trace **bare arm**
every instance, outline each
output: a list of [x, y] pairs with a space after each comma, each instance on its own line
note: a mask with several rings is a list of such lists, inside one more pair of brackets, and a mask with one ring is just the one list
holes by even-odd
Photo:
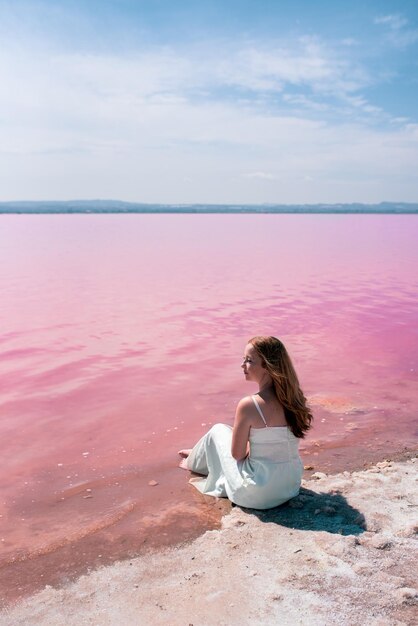
[[231, 455], [237, 460], [242, 460], [249, 454], [249, 441], [250, 425], [251, 408], [248, 398], [243, 398], [237, 405], [233, 429], [232, 438]]

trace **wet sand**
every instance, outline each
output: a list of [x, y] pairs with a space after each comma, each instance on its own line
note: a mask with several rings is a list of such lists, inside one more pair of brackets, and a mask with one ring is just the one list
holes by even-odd
[[[21, 536], [12, 529], [2, 543], [2, 552], [0, 558], [0, 606], [6, 606], [49, 585], [60, 586], [97, 567], [197, 537], [207, 529], [219, 528], [222, 515], [230, 509], [229, 501], [209, 499], [205, 502], [190, 488], [180, 470], [171, 463], [158, 468], [157, 482], [155, 468], [143, 468], [117, 475], [116, 481], [110, 477], [95, 482], [80, 480], [79, 485], [66, 490], [64, 498], [61, 491], [51, 497], [49, 493], [34, 500], [42, 513], [39, 534], [29, 538], [26, 532]], [[48, 508], [53, 511], [54, 526], [48, 518]], [[16, 551], [15, 543], [20, 540], [24, 547]], [[57, 516], [56, 508], [62, 506], [62, 512]]]
[[0, 612], [0, 626], [22, 626], [33, 622], [40, 626], [78, 626], [83, 624], [106, 626], [147, 624], [181, 626], [187, 624], [211, 626], [272, 625], [332, 626], [336, 623], [347, 626], [413, 626], [418, 597], [414, 574], [418, 553], [416, 545], [417, 523], [417, 485], [416, 458], [400, 461], [383, 461], [365, 470], [329, 475], [317, 472], [304, 482], [300, 495], [281, 507], [263, 512], [235, 507], [223, 518], [221, 529], [207, 532], [196, 540], [100, 568], [58, 589], [47, 586], [39, 593]]

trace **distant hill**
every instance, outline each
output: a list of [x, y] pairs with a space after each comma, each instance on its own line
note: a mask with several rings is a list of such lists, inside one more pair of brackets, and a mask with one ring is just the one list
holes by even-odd
[[418, 203], [388, 202], [382, 202], [378, 204], [363, 204], [359, 203], [341, 204], [264, 204], [258, 205], [242, 204], [151, 204], [126, 202], [115, 200], [74, 200], [72, 201], [26, 201], [0, 202], [0, 213], [17, 214], [88, 213], [155, 213], [159, 214], [182, 213], [287, 213], [355, 213], [369, 214], [376, 213], [407, 213], [411, 214], [418, 213]]

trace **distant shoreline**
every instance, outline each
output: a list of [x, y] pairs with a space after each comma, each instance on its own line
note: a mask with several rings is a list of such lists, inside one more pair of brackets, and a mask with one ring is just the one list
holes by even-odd
[[0, 202], [0, 214], [80, 214], [85, 213], [112, 214], [116, 213], [145, 214], [418, 214], [418, 203], [388, 202], [383, 202], [376, 204], [351, 203], [347, 204], [204, 204], [154, 204], [125, 202], [114, 200], [75, 200], [73, 201], [24, 201]]

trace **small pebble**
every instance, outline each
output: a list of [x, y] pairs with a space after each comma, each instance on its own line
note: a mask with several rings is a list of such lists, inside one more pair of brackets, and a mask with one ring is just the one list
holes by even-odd
[[384, 462], [379, 462], [375, 465], [379, 468], [386, 468], [391, 466], [391, 464], [387, 461], [382, 461]]
[[158, 482], [154, 480], [150, 480], [148, 483], [149, 486], [155, 486], [159, 484]]
[[407, 587], [403, 587], [396, 590], [396, 597], [399, 603], [407, 603], [408, 601], [412, 601], [417, 599], [418, 597], [418, 593], [416, 589], [414, 588]]
[[389, 538], [388, 538], [383, 535], [378, 534], [371, 538], [370, 545], [376, 549], [382, 550], [387, 549], [391, 547], [392, 543]]
[[312, 465], [305, 465], [304, 468], [304, 470], [308, 470], [307, 471], [315, 469], [314, 468], [314, 466]]
[[312, 474], [311, 478], [314, 479], [318, 480], [322, 479], [327, 478], [327, 474], [326, 474], [322, 472], [314, 472], [316, 473]]
[[407, 526], [401, 530], [398, 534], [403, 537], [414, 537], [417, 533], [418, 535], [418, 523], [413, 522], [408, 526]]
[[359, 563], [355, 563], [352, 568], [355, 573], [359, 575], [365, 574], [369, 574], [370, 572], [370, 567], [368, 563], [360, 562]]

